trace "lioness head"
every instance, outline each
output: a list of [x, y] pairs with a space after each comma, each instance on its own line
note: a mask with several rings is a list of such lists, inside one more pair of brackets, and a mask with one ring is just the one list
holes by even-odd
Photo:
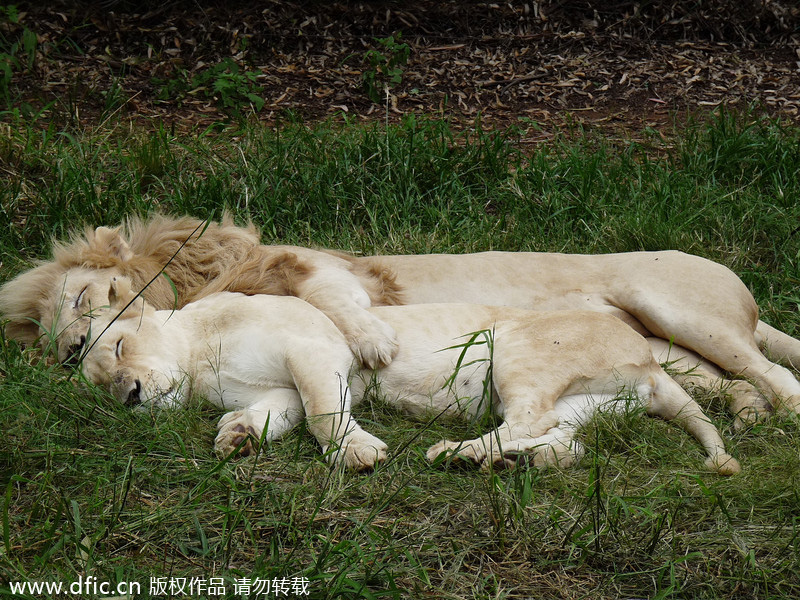
[[166, 407], [182, 403], [186, 395], [185, 377], [180, 370], [170, 349], [172, 345], [162, 332], [163, 324], [159, 321], [153, 308], [141, 298], [135, 298], [126, 279], [113, 278], [110, 283], [110, 301], [108, 309], [91, 319], [80, 364], [81, 371], [89, 381], [105, 388], [119, 401], [129, 406]]

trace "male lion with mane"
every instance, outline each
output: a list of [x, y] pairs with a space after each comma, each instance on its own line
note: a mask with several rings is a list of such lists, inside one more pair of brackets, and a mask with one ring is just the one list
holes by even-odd
[[[477, 439], [460, 442], [443, 441], [427, 450], [430, 461], [447, 452], [480, 465], [514, 467], [520, 462], [569, 464], [580, 450], [557, 427], [566, 414], [556, 409], [558, 402], [569, 403], [573, 394], [612, 396], [627, 388], [643, 400], [649, 414], [675, 421], [699, 440], [709, 456], [705, 465], [725, 476], [740, 471], [739, 463], [726, 453], [719, 433], [694, 400], [660, 368], [643, 338], [612, 316], [583, 311], [533, 312], [514, 308], [456, 304], [377, 307], [368, 310], [395, 330], [400, 347], [391, 364], [375, 371], [359, 367], [341, 331], [320, 310], [294, 297], [218, 293], [186, 305], [182, 310], [155, 311], [131, 291], [128, 279], [113, 277], [109, 283], [111, 309], [92, 322], [80, 365], [88, 380], [105, 387], [120, 401], [128, 405], [150, 407], [179, 406], [191, 392], [198, 392], [225, 409], [236, 409], [220, 419], [215, 447], [226, 455], [261, 438], [276, 439], [305, 417], [310, 430], [331, 462], [358, 470], [370, 469], [385, 459], [387, 447], [381, 440], [363, 430], [350, 416], [351, 402], [362, 400], [366, 389], [375, 386], [383, 397], [413, 414], [477, 414], [484, 399], [504, 421], [497, 429]], [[487, 336], [485, 343], [473, 343], [481, 333]]]
[[389, 364], [397, 351], [396, 335], [389, 325], [368, 310], [369, 306], [454, 302], [509, 306], [538, 310], [587, 310], [615, 315], [643, 336], [649, 336], [658, 354], [666, 351], [694, 367], [690, 378], [702, 387], [719, 387], [718, 368], [748, 380], [731, 382], [732, 411], [748, 421], [769, 404], [794, 414], [800, 410], [800, 383], [791, 372], [767, 359], [758, 347], [766, 348], [777, 358], [800, 366], [800, 342], [758, 320], [758, 308], [748, 289], [730, 269], [705, 259], [675, 251], [590, 255], [518, 252], [488, 252], [458, 255], [357, 256], [292, 246], [263, 246], [254, 226], [238, 227], [227, 216], [219, 223], [207, 223], [193, 218], [156, 215], [149, 218], [132, 217], [118, 228], [88, 228], [65, 243], [54, 242], [53, 257], [0, 287], [0, 312], [7, 321], [6, 335], [26, 343], [54, 343], [63, 362], [83, 346], [90, 317], [109, 305], [108, 280], [114, 276], [127, 276], [150, 304], [159, 309], [174, 309], [218, 291], [297, 296], [323, 311], [339, 328], [357, 359], [370, 368]]

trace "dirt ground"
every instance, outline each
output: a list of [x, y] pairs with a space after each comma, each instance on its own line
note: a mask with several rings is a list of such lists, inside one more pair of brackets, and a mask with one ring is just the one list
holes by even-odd
[[[722, 107], [744, 110], [751, 106], [793, 121], [800, 121], [800, 9], [793, 0], [728, 0], [652, 2], [574, 0], [507, 2], [436, 0], [361, 2], [331, 1], [191, 2], [187, 1], [139, 2], [105, 0], [94, 2], [19, 3], [21, 21], [2, 25], [7, 40], [27, 27], [36, 33], [38, 42], [33, 67], [15, 74], [12, 88], [35, 107], [54, 100], [80, 122], [113, 116], [156, 119], [182, 126], [209, 123], [231, 115], [209, 85], [195, 87], [187, 81], [229, 57], [240, 70], [238, 82], [248, 73], [247, 88], [265, 101], [257, 117], [269, 124], [290, 114], [312, 121], [334, 116], [360, 120], [399, 119], [411, 113], [446, 116], [458, 127], [526, 124], [532, 137], [547, 137], [555, 127], [578, 123], [614, 134], [634, 134], [646, 127], [669, 127], [673, 119]], [[375, 72], [383, 90], [380, 70], [369, 62], [369, 50], [378, 50], [388, 59], [399, 51], [377, 41], [399, 33], [409, 48], [408, 60], [397, 65], [399, 82], [377, 103], [370, 99], [363, 85], [364, 72]], [[169, 92], [169, 81], [185, 82], [182, 90]]]

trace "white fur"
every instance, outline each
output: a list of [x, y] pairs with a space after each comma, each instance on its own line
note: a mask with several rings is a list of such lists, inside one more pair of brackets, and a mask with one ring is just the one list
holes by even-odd
[[[139, 302], [109, 327], [83, 358], [83, 371], [90, 380], [108, 387], [120, 401], [161, 404], [165, 389], [174, 398], [196, 390], [227, 409], [236, 409], [221, 419], [216, 447], [227, 454], [250, 437], [258, 437], [277, 438], [305, 415], [309, 429], [332, 461], [357, 469], [371, 468], [386, 458], [386, 444], [362, 429], [350, 416], [351, 403], [361, 401], [369, 384], [377, 385], [381, 395], [412, 413], [475, 413], [482, 398], [487, 368], [492, 365], [491, 408], [505, 420], [500, 427], [476, 440], [457, 442], [443, 441], [427, 451], [433, 461], [443, 452], [486, 466], [490, 464], [512, 466], [522, 456], [535, 464], [573, 461], [576, 452], [566, 416], [590, 413], [596, 404], [587, 397], [605, 398], [627, 388], [639, 391], [650, 414], [676, 420], [701, 442], [709, 455], [708, 464], [721, 473], [735, 473], [740, 467], [724, 450], [722, 439], [699, 407], [656, 363], [646, 342], [613, 316], [584, 312], [541, 313], [475, 305], [426, 305], [372, 308], [370, 312], [396, 330], [401, 346], [391, 365], [373, 372], [358, 365], [343, 335], [323, 313], [297, 298], [217, 293], [177, 311], [155, 311]], [[123, 281], [112, 281], [116, 298], [130, 295]], [[487, 342], [464, 347], [465, 334], [483, 331], [474, 340]], [[193, 387], [175, 385], [175, 374], [188, 377]], [[104, 328], [109, 317], [99, 317], [93, 327]], [[559, 398], [581, 394], [583, 401]], [[123, 340], [121, 355], [115, 355], [119, 340]]]
[[[716, 392], [724, 389], [739, 424], [772, 407], [794, 414], [800, 412], [800, 383], [790, 371], [769, 361], [758, 348], [789, 364], [800, 365], [800, 341], [758, 321], [758, 309], [747, 287], [728, 268], [704, 259], [674, 251], [594, 255], [517, 252], [487, 252], [461, 255], [353, 256], [298, 247], [261, 245], [254, 227], [237, 227], [228, 219], [206, 226], [196, 219], [155, 216], [144, 220], [132, 217], [124, 227], [88, 229], [69, 243], [54, 245], [54, 261], [43, 263], [0, 286], [0, 312], [6, 320], [6, 335], [24, 342], [52, 341], [63, 361], [81, 346], [89, 324], [88, 313], [99, 314], [109, 303], [108, 277], [129, 276], [150, 302], [162, 309], [181, 306], [211, 292], [224, 290], [254, 294], [296, 295], [320, 309], [337, 325], [356, 357], [366, 366], [388, 365], [399, 347], [392, 327], [366, 309], [371, 304], [458, 302], [515, 306], [538, 310], [589, 310], [614, 315], [657, 344], [669, 340], [674, 352], [695, 353], [702, 366], [681, 382]], [[719, 370], [748, 379], [724, 386]], [[176, 297], [167, 279], [158, 275], [163, 268], [178, 292]], [[176, 247], [186, 241], [179, 254], [172, 256]]]

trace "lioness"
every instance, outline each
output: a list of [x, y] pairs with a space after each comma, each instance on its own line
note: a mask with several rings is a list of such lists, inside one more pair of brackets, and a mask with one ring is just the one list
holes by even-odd
[[[769, 361], [759, 350], [758, 342], [794, 365], [800, 365], [800, 342], [758, 321], [757, 306], [744, 284], [728, 269], [705, 259], [673, 251], [599, 255], [488, 252], [475, 254], [358, 257], [297, 247], [261, 245], [254, 227], [237, 227], [229, 219], [205, 225], [196, 219], [155, 216], [147, 220], [132, 217], [122, 229], [90, 228], [67, 243], [54, 244], [54, 258], [20, 275], [0, 288], [0, 312], [7, 321], [6, 335], [25, 342], [54, 341], [63, 361], [83, 345], [91, 313], [108, 304], [108, 278], [120, 275], [128, 276], [149, 302], [159, 309], [174, 308], [220, 290], [298, 296], [322, 310], [340, 328], [353, 352], [367, 367], [388, 364], [398, 349], [394, 331], [368, 306], [438, 302], [463, 302], [514, 306], [538, 310], [589, 310], [616, 315], [640, 334], [674, 342], [673, 353], [689, 348], [729, 373], [747, 377], [775, 405], [795, 414], [800, 408], [800, 384], [789, 371]], [[734, 412], [758, 411], [759, 393], [743, 381], [735, 389]], [[712, 372], [700, 368], [694, 379], [701, 385], [718, 386]]]
[[[221, 452], [231, 452], [248, 432], [258, 440], [268, 422], [267, 440], [278, 438], [305, 415], [308, 427], [332, 461], [356, 469], [369, 469], [386, 458], [386, 444], [362, 429], [350, 416], [351, 398], [359, 402], [368, 386], [377, 386], [381, 395], [411, 413], [475, 413], [479, 408], [490, 362], [492, 407], [505, 422], [483, 438], [461, 442], [444, 441], [427, 451], [430, 459], [449, 451], [480, 464], [513, 465], [520, 455], [536, 454], [544, 435], [559, 437], [549, 429], [558, 426], [557, 399], [572, 394], [613, 394], [624, 388], [633, 389], [646, 400], [648, 413], [676, 421], [699, 440], [708, 453], [707, 466], [725, 475], [740, 471], [738, 463], [726, 452], [720, 435], [696, 403], [656, 362], [646, 341], [613, 316], [580, 311], [544, 313], [476, 305], [425, 305], [371, 308], [371, 313], [390, 325], [398, 335], [399, 349], [391, 364], [376, 371], [354, 368], [355, 359], [342, 333], [322, 312], [298, 298], [218, 293], [176, 310], [155, 311], [139, 298], [115, 322], [109, 310], [93, 322], [81, 366], [88, 380], [108, 388], [117, 399], [129, 405], [178, 406], [193, 389], [227, 409], [237, 409], [221, 418], [216, 445]], [[115, 277], [109, 286], [113, 314], [133, 301], [129, 281]], [[556, 460], [569, 454], [567, 445], [552, 443], [539, 460]], [[487, 344], [460, 343], [465, 334], [485, 331]]]

